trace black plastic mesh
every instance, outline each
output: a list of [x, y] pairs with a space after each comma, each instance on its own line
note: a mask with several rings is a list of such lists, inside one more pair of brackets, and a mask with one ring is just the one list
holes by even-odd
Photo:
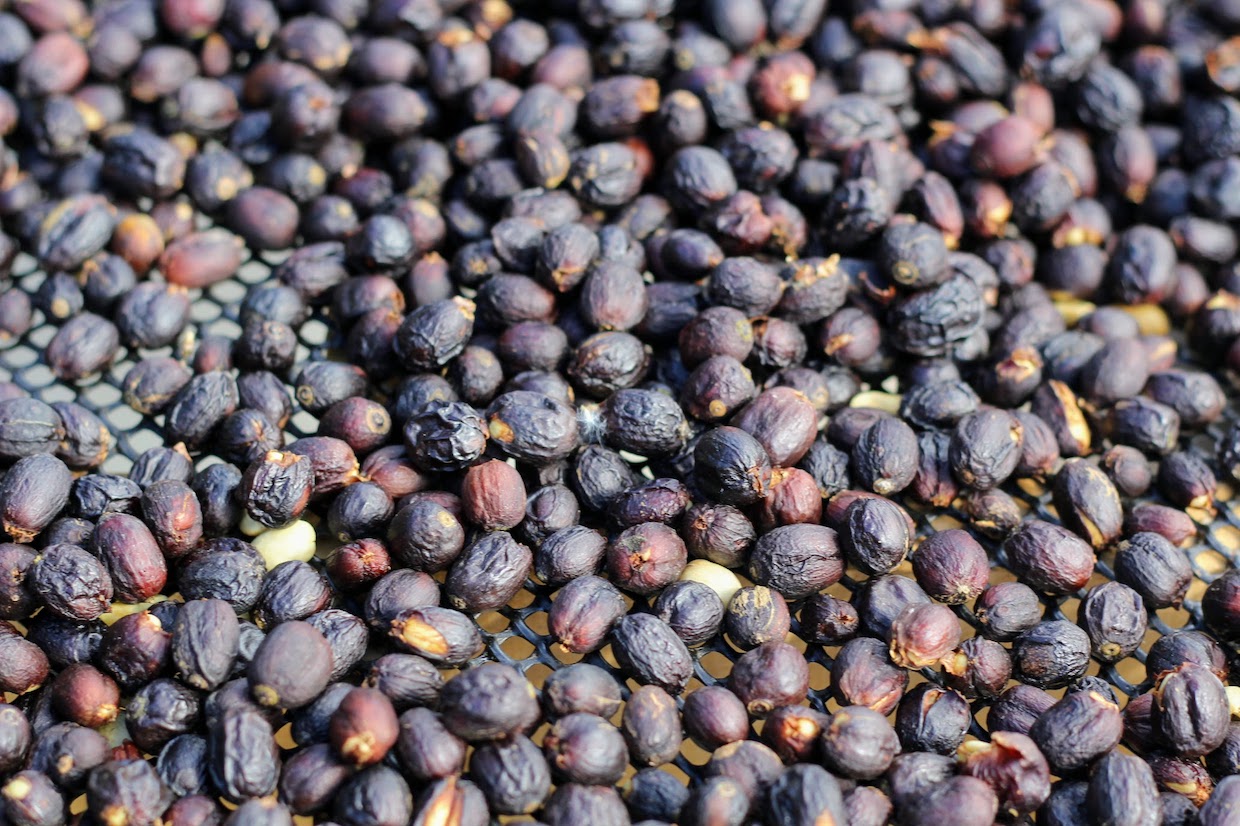
[[[160, 421], [134, 412], [123, 402], [119, 385], [136, 360], [148, 355], [191, 353], [194, 339], [186, 336], [172, 348], [138, 354], [124, 352], [106, 373], [70, 386], [58, 381], [39, 356], [56, 329], [45, 322], [0, 353], [0, 379], [11, 380], [45, 402], [76, 400], [104, 418], [117, 441], [102, 469], [124, 475], [141, 452], [161, 443]], [[1116, 688], [1120, 702], [1148, 688], [1143, 664], [1150, 644], [1164, 634], [1200, 623], [1200, 599], [1208, 582], [1236, 563], [1240, 548], [1240, 510], [1231, 503], [1227, 483], [1220, 490], [1217, 519], [1200, 527], [1196, 543], [1184, 550], [1196, 574], [1182, 609], [1164, 609], [1151, 615], [1146, 641], [1134, 656], [1111, 666], [1092, 663], [1089, 673], [1100, 676]], [[478, 661], [494, 660], [518, 667], [538, 686], [553, 669], [584, 658], [562, 650], [546, 635], [551, 589], [531, 581], [506, 609], [477, 617], [488, 647]], [[235, 277], [194, 295], [189, 331], [199, 338], [213, 334], [236, 336], [238, 308], [247, 288], [266, 279], [279, 256], [249, 260]], [[712, 643], [694, 652], [696, 674], [686, 693], [700, 685], [725, 681], [738, 652], [718, 637]], [[833, 711], [839, 703], [829, 695], [829, 671], [836, 648], [791, 641], [805, 650], [810, 664], [812, 706]], [[334, 333], [319, 309], [301, 328], [298, 361], [331, 357]], [[918, 521], [920, 535], [963, 525], [967, 517], [951, 510], [930, 512], [921, 506], [905, 503]], [[1025, 483], [1016, 492], [1033, 516], [1056, 521], [1048, 490]], [[1075, 620], [1079, 597], [1045, 598], [1046, 618]], [[44, 277], [25, 256], [15, 268], [15, 283], [32, 294]], [[687, 740], [676, 765], [689, 776], [708, 759], [707, 753]], [[289, 440], [315, 433], [316, 418], [298, 408], [286, 429]], [[1006, 560], [997, 542], [977, 536], [993, 557], [992, 583], [1014, 578], [1003, 566]], [[852, 569], [829, 593], [845, 598], [862, 580]], [[583, 659], [612, 670], [623, 681], [608, 647]], [[1112, 578], [1111, 554], [1102, 554], [1091, 585]], [[975, 703], [974, 734], [984, 729], [985, 703]], [[1215, 432], [1199, 437], [1193, 448], [1210, 454]], [[970, 609], [961, 606], [957, 611], [970, 626], [976, 624]], [[912, 576], [907, 561], [895, 573]], [[927, 680], [941, 677], [929, 668], [922, 673]], [[1229, 418], [1237, 415], [1234, 403], [1229, 408]], [[203, 459], [200, 467], [217, 460]]]

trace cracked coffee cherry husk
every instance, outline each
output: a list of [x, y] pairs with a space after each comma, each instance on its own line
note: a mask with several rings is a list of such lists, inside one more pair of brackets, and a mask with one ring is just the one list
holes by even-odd
[[356, 688], [346, 694], [333, 714], [329, 726], [329, 736], [332, 745], [343, 759], [351, 765], [362, 767], [376, 764], [383, 759], [396, 742], [399, 726], [396, 713], [390, 700], [380, 690], [369, 688]]
[[484, 644], [476, 625], [467, 615], [453, 609], [434, 606], [405, 609], [391, 619], [389, 635], [397, 645], [411, 653], [424, 657], [434, 663], [457, 666], [478, 655]]
[[761, 738], [786, 763], [806, 762], [818, 750], [818, 737], [829, 721], [829, 715], [803, 706], [793, 705], [778, 708], [771, 712], [764, 723]]
[[398, 569], [383, 576], [370, 590], [365, 599], [363, 613], [366, 621], [375, 631], [388, 631], [395, 627], [391, 624], [402, 612], [436, 605], [441, 600], [439, 583], [423, 572], [406, 569]]
[[1102, 549], [1118, 539], [1122, 530], [1123, 514], [1118, 492], [1104, 473], [1096, 467], [1081, 460], [1069, 460], [1058, 471], [1052, 491], [1057, 513], [1065, 526], [1087, 540], [1096, 549]]
[[982, 637], [975, 637], [964, 641], [957, 650], [947, 657], [943, 663], [946, 684], [971, 700], [981, 697], [994, 698], [1000, 694], [1011, 676], [1012, 664], [1008, 650], [996, 641]]
[[957, 753], [962, 773], [983, 780], [994, 790], [999, 799], [1000, 810], [1007, 812], [1029, 813], [1038, 809], [1051, 794], [1050, 768], [1032, 738], [1016, 732], [997, 731], [992, 734], [989, 743], [973, 740], [963, 744]]
[[885, 714], [895, 709], [908, 681], [908, 672], [894, 665], [888, 657], [887, 648], [881, 641], [868, 638], [858, 638], [847, 643], [840, 651], [831, 669], [833, 694], [842, 703], [865, 706]]
[[1188, 757], [1196, 757], [1214, 750], [1226, 739], [1230, 717], [1228, 700], [1224, 685], [1208, 668], [1194, 663], [1186, 663], [1160, 676], [1154, 688], [1153, 722], [1156, 729], [1165, 739], [1166, 744], [1176, 753]]
[[860, 618], [856, 608], [850, 602], [825, 594], [819, 594], [806, 601], [800, 612], [800, 632], [806, 640], [825, 645], [837, 645], [848, 641], [858, 632], [860, 625]]
[[972, 719], [968, 703], [962, 695], [953, 690], [940, 688], [929, 683], [923, 683], [908, 692], [901, 701], [897, 710], [894, 727], [904, 751], [927, 751], [943, 754], [952, 754], [964, 740]]

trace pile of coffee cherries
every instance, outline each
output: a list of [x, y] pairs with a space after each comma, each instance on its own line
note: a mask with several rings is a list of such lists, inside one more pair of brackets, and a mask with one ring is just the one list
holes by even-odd
[[[1230, 490], [1240, 477], [1235, 378], [1240, 358], [1240, 7], [1234, 0], [845, 0], [96, 0], [0, 0], [0, 539], [0, 822], [7, 826], [292, 826], [472, 826], [536, 820], [548, 826], [929, 826], [1035, 822], [1049, 826], [1234, 826], [1240, 815], [1240, 688], [1233, 686], [1240, 621]], [[162, 440], [139, 445], [132, 422]]]

